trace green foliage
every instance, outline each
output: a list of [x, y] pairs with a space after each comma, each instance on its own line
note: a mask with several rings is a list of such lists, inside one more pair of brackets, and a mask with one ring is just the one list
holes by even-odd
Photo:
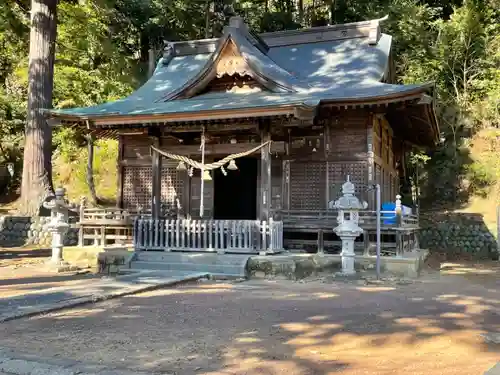
[[[73, 201], [78, 201], [81, 196], [85, 196], [89, 197], [90, 193], [86, 178], [88, 154], [87, 148], [75, 144], [69, 145], [53, 155], [53, 169], [54, 186], [63, 186], [67, 187], [68, 193], [68, 198]], [[96, 188], [100, 199], [104, 201], [112, 202], [116, 200], [117, 183], [117, 170], [116, 163], [118, 151], [118, 143], [113, 140], [98, 140], [95, 144], [94, 167], [93, 171]], [[68, 133], [63, 139], [70, 140], [71, 136]]]
[[470, 187], [471, 191], [483, 197], [487, 196], [488, 188], [492, 186], [496, 181], [497, 177], [493, 168], [487, 164], [482, 163], [478, 162], [474, 162], [467, 167], [467, 178], [471, 185]]

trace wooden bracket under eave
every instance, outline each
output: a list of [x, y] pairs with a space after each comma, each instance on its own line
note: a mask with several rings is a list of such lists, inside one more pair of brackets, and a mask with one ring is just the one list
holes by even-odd
[[313, 123], [317, 113], [317, 107], [315, 106], [303, 106], [299, 107], [295, 107], [294, 110], [294, 117], [299, 120], [303, 123], [309, 123], [311, 126]]

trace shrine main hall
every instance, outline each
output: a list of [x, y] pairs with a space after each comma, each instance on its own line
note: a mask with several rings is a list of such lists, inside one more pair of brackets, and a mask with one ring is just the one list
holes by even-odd
[[430, 83], [397, 84], [392, 52], [393, 38], [380, 30], [384, 20], [378, 20], [259, 34], [252, 31], [241, 17], [232, 17], [219, 38], [172, 42], [167, 44], [153, 74], [146, 83], [126, 98], [89, 107], [51, 110], [48, 116], [58, 126], [76, 127], [94, 136], [114, 138], [119, 142], [117, 206], [122, 209], [171, 220], [225, 221], [230, 228], [232, 221], [280, 222], [285, 248], [312, 243], [322, 247], [339, 240], [334, 238], [316, 239], [331, 232], [337, 217], [330, 203], [340, 197], [342, 185], [348, 176], [356, 188], [356, 195], [369, 203], [364, 229], [371, 232], [375, 206], [374, 193], [367, 188], [374, 183], [381, 186], [382, 202], [395, 202], [405, 176], [406, 157], [412, 149], [433, 147], [440, 137], [435, 112], [434, 84]]

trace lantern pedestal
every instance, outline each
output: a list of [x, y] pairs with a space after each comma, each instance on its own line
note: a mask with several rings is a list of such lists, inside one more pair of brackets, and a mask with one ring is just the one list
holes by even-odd
[[76, 267], [72, 266], [63, 260], [63, 255], [62, 255], [64, 239], [66, 234], [69, 229], [68, 216], [69, 206], [66, 202], [64, 196], [65, 192], [65, 188], [58, 188], [55, 192], [55, 197], [51, 200], [47, 202], [44, 202], [43, 206], [51, 210], [51, 220], [48, 226], [52, 236], [52, 244], [51, 242], [52, 252], [51, 257], [46, 265], [49, 269], [58, 272], [64, 272], [79, 269]]
[[362, 232], [361, 228], [358, 227], [349, 222], [345, 222], [334, 229], [336, 233], [341, 239], [342, 243], [342, 250], [341, 254], [342, 260], [342, 274], [347, 275], [353, 275], [356, 273], [354, 265], [355, 261], [354, 244], [355, 240]]
[[341, 238], [342, 244], [342, 250], [341, 254], [342, 258], [342, 274], [347, 276], [356, 274], [354, 265], [355, 261], [354, 245], [355, 239], [364, 231], [358, 226], [359, 220], [359, 211], [367, 208], [367, 202], [362, 202], [354, 195], [355, 189], [354, 184], [349, 181], [349, 176], [347, 176], [347, 181], [343, 184], [342, 189], [343, 196], [341, 197], [334, 203], [333, 208], [338, 209], [338, 213], [337, 222], [340, 224], [332, 230]]

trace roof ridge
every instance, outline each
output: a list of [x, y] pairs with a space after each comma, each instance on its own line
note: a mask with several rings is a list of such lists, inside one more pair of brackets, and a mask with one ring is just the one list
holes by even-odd
[[[223, 28], [234, 28], [245, 31], [254, 45], [265, 52], [270, 48], [285, 45], [337, 40], [338, 39], [348, 39], [362, 37], [366, 37], [370, 38], [370, 44], [377, 44], [381, 34], [380, 23], [388, 19], [388, 15], [382, 18], [349, 23], [280, 31], [263, 33], [257, 33], [251, 29], [242, 21], [241, 17], [232, 17], [228, 26]], [[204, 53], [214, 53], [220, 40], [224, 34], [217, 38], [208, 38], [192, 40], [176, 41], [165, 41], [164, 57], [168, 62], [172, 57]]]
[[270, 32], [262, 33], [258, 34], [263, 38], [277, 35], [283, 35], [299, 33], [313, 33], [351, 28], [360, 28], [378, 25], [382, 22], [388, 19], [388, 14], [386, 16], [376, 19], [354, 22], [347, 23], [313, 27], [305, 28], [290, 30], [285, 30]]

